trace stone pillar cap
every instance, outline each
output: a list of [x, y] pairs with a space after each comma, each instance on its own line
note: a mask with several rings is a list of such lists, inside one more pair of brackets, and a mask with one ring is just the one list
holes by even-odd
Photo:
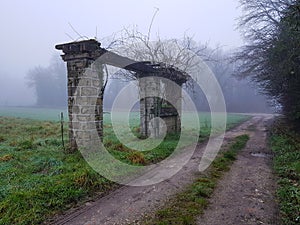
[[78, 54], [96, 52], [94, 51], [100, 50], [101, 43], [94, 39], [88, 39], [90, 40], [85, 40], [76, 42], [72, 42], [63, 44], [59, 44], [54, 47], [58, 50], [62, 50], [65, 54]]

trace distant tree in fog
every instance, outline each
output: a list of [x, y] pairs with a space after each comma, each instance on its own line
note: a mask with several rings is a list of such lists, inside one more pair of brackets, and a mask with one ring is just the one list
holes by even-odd
[[[225, 99], [226, 107], [228, 112], [272, 112], [273, 110], [268, 104], [266, 97], [258, 92], [258, 88], [254, 87], [254, 85], [247, 79], [240, 79], [234, 76], [235, 69], [237, 65], [229, 59], [231, 54], [229, 52], [225, 52], [220, 48], [215, 49], [207, 48], [207, 52], [206, 55], [209, 55], [209, 60], [205, 60], [207, 64], [210, 68], [218, 81], [221, 87]], [[210, 111], [208, 103], [204, 94], [199, 87], [195, 84], [193, 90], [187, 89], [188, 93], [190, 94], [196, 105], [198, 110], [203, 111]]]
[[44, 67], [38, 66], [32, 69], [28, 72], [26, 77], [28, 81], [28, 86], [34, 89], [37, 98], [36, 105], [46, 107], [59, 107], [67, 105], [67, 86], [66, 82], [67, 78], [65, 65], [63, 61], [58, 57], [56, 56], [52, 58], [48, 67]]

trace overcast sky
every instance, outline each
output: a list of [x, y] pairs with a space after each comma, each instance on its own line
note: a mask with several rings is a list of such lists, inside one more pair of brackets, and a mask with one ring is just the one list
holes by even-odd
[[152, 33], [159, 33], [162, 38], [181, 38], [185, 32], [197, 41], [204, 43], [208, 42], [213, 47], [219, 44], [227, 49], [242, 46], [242, 41], [236, 27], [236, 18], [241, 15], [238, 6], [238, 0], [186, 0], [182, 1], [166, 0], [111, 0], [107, 1], [99, 0], [74, 1], [66, 0], [18, 0], [1, 0], [0, 7], [0, 26], [1, 30], [0, 41], [0, 60], [1, 64], [0, 71], [0, 104], [19, 105], [34, 104], [33, 94], [26, 86], [24, 78], [29, 69], [39, 65], [47, 66], [51, 57], [59, 52], [54, 49], [55, 44], [73, 41], [68, 35], [77, 40], [78, 36], [69, 25], [69, 23], [82, 35], [91, 38], [95, 38], [97, 26], [97, 38], [100, 40], [128, 26], [137, 25], [141, 32], [146, 34], [156, 7], [160, 9], [153, 24]]

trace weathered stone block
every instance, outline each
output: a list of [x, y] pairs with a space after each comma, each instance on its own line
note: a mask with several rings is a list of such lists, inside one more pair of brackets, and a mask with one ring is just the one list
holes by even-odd
[[83, 114], [95, 114], [96, 107], [94, 106], [82, 106], [81, 109], [80, 113]]
[[72, 110], [72, 114], [79, 114], [81, 111], [80, 106], [78, 105], [73, 105]]
[[102, 84], [99, 79], [95, 79], [97, 80], [92, 80], [92, 86], [97, 88], [98, 87], [102, 86]]
[[87, 106], [96, 105], [98, 97], [96, 96], [91, 96], [93, 97], [88, 96], [80, 97], [82, 96], [74, 98], [74, 104], [78, 105]]
[[97, 88], [91, 87], [80, 87], [81, 92], [80, 93], [81, 96], [97, 97], [99, 94], [99, 90]]
[[73, 113], [72, 118], [73, 116], [73, 121], [78, 122], [94, 122], [95, 120], [95, 115], [78, 114], [76, 114], [74, 115]]

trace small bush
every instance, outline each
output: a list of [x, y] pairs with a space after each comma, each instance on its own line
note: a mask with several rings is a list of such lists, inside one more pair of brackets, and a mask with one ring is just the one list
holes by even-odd
[[104, 140], [104, 146], [108, 148], [112, 146], [113, 146], [113, 141], [109, 139], [108, 140]]
[[4, 162], [9, 161], [14, 158], [13, 157], [11, 154], [6, 154], [8, 155], [5, 155], [1, 157], [0, 158], [0, 162]]
[[45, 144], [48, 145], [57, 146], [61, 146], [62, 145], [62, 141], [60, 139], [52, 138], [48, 138], [45, 140]]
[[146, 161], [143, 153], [135, 151], [135, 152], [128, 153], [130, 154], [127, 156], [128, 160], [129, 160], [134, 164], [138, 164], [145, 165], [146, 163]]
[[121, 143], [117, 144], [113, 147], [114, 150], [122, 152], [128, 152], [129, 150], [126, 146]]
[[36, 144], [35, 146], [34, 142], [32, 138], [28, 139], [26, 139], [21, 141], [17, 143], [17, 146], [16, 146], [18, 150], [28, 150], [32, 149], [30, 150], [36, 149]]
[[2, 136], [0, 136], [0, 143], [5, 141], [6, 139]]

